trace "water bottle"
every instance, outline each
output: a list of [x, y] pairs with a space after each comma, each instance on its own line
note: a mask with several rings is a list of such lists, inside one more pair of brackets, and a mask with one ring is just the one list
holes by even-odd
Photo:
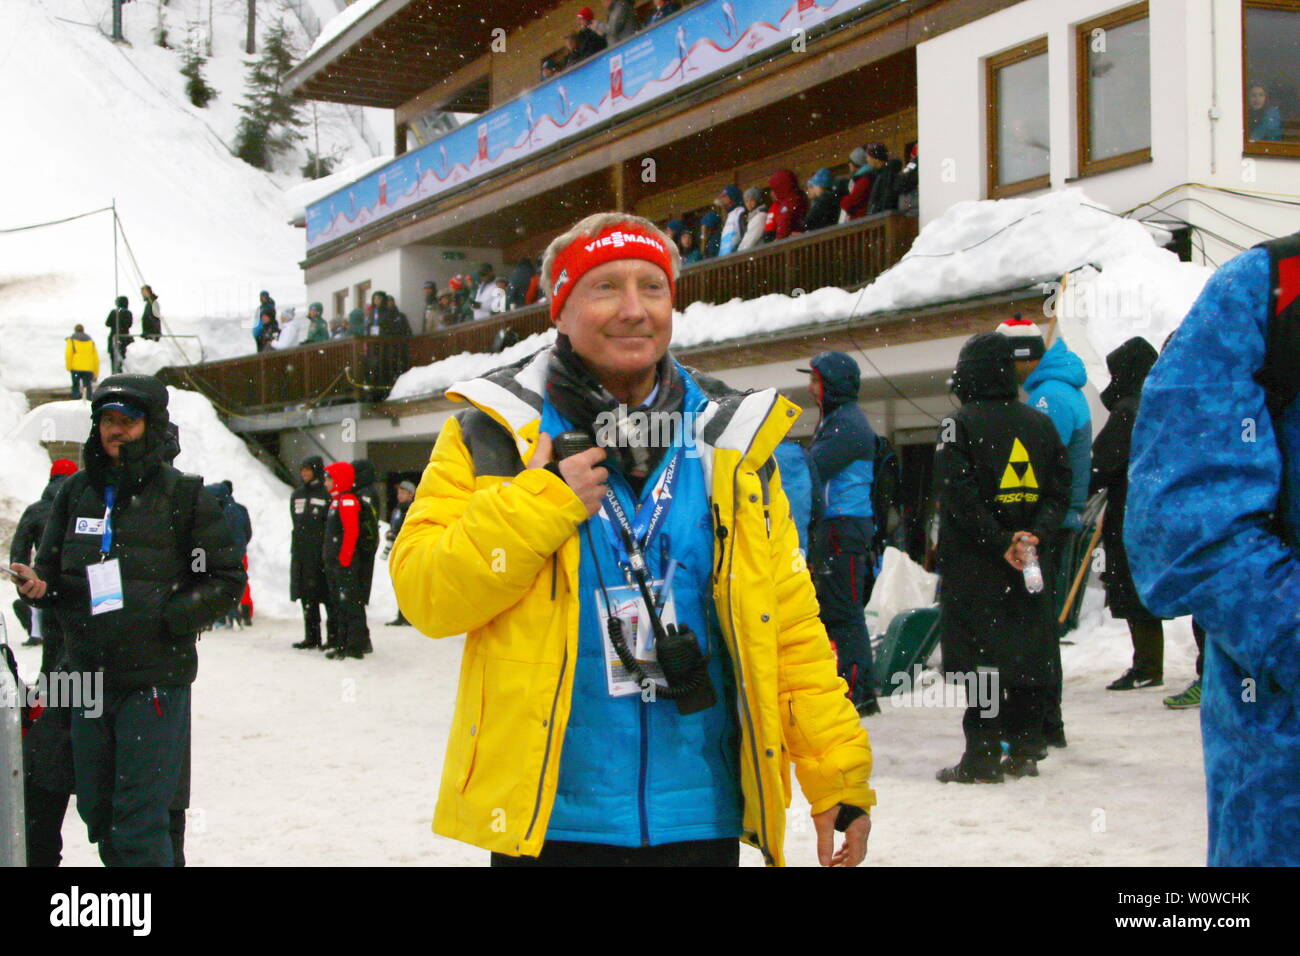
[[1027, 550], [1027, 555], [1023, 572], [1026, 589], [1030, 594], [1036, 594], [1042, 592], [1044, 584], [1042, 573], [1035, 547], [1029, 546]]

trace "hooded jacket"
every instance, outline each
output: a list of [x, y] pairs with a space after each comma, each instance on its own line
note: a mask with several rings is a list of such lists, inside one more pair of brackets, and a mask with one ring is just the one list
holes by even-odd
[[870, 550], [874, 531], [872, 492], [877, 437], [861, 407], [857, 404], [861, 374], [857, 363], [844, 352], [828, 351], [815, 356], [810, 365], [822, 384], [821, 419], [814, 433], [810, 453], [818, 477], [821, 517], [814, 534], [814, 552], [817, 564], [830, 552], [850, 552], [865, 554]]
[[852, 219], [860, 218], [868, 214], [870, 200], [875, 173], [874, 169], [868, 164], [864, 163], [851, 175], [851, 186], [848, 193], [840, 202], [840, 208]]
[[83, 332], [75, 332], [65, 340], [65, 368], [70, 372], [78, 371], [91, 373], [92, 378], [99, 378], [99, 363], [97, 347], [93, 340], [90, 336]]
[[897, 181], [902, 165], [898, 159], [889, 159], [881, 167], [876, 170], [871, 184], [867, 210], [867, 215], [896, 210], [898, 203], [898, 192]]
[[1003, 559], [1016, 531], [1028, 531], [1040, 539], [1038, 550], [1045, 580], [1052, 581], [1050, 535], [1060, 526], [1068, 504], [1070, 473], [1065, 451], [1049, 418], [1020, 403], [1009, 338], [989, 331], [972, 337], [962, 348], [951, 384], [962, 405], [946, 424], [936, 460], [940, 515], [938, 558], [942, 579], [943, 655], [945, 671], [972, 672], [980, 666], [997, 666], [1006, 686], [1042, 686], [1051, 684], [1060, 676], [1050, 588], [1033, 595], [1026, 590], [1022, 574]]
[[1072, 473], [1070, 509], [1065, 522], [1065, 527], [1078, 528], [1080, 515], [1087, 502], [1091, 467], [1092, 427], [1090, 408], [1082, 390], [1087, 381], [1086, 369], [1081, 359], [1066, 346], [1064, 339], [1058, 338], [1046, 352], [1024, 384], [1029, 405], [1048, 416], [1056, 427], [1061, 441], [1066, 447]]
[[1133, 337], [1110, 353], [1106, 359], [1112, 380], [1100, 397], [1111, 415], [1093, 445], [1091, 491], [1107, 489], [1106, 508], [1102, 534], [1106, 559], [1101, 578], [1105, 585], [1107, 604], [1113, 616], [1122, 619], [1149, 619], [1151, 615], [1142, 604], [1132, 579], [1123, 539], [1123, 533], [1128, 491], [1128, 473], [1132, 432], [1136, 420], [1143, 383], [1159, 355], [1143, 337]]
[[1206, 632], [1201, 720], [1208, 796], [1208, 852], [1211, 866], [1300, 866], [1300, 817], [1297, 813], [1297, 782], [1300, 776], [1300, 618], [1296, 614], [1300, 579], [1300, 398], [1272, 413], [1256, 376], [1266, 352], [1272, 282], [1268, 250], [1252, 249], [1228, 261], [1210, 279], [1146, 379], [1132, 439], [1125, 537], [1132, 573], [1146, 607], [1164, 617], [1193, 614]]
[[290, 506], [292, 524], [290, 578], [290, 601], [302, 600], [319, 603], [325, 599], [325, 587], [323, 553], [326, 521], [330, 510], [331, 498], [324, 485], [324, 465], [320, 456], [311, 456], [304, 460], [299, 467], [311, 469], [313, 478], [291, 493]]
[[[445, 424], [388, 563], [405, 618], [431, 637], [468, 633], [434, 827], [441, 834], [509, 855], [538, 855], [556, 800], [560, 763], [572, 706], [583, 593], [579, 582], [580, 534], [587, 510], [563, 481], [547, 469], [523, 469], [539, 438], [548, 359], [545, 352], [521, 365], [452, 387], [447, 395], [475, 406]], [[798, 538], [779, 476], [764, 466], [799, 410], [769, 389], [756, 394], [711, 394], [697, 422], [696, 442], [712, 519], [712, 574], [706, 603], [715, 615], [735, 675], [743, 838], [781, 864], [791, 761], [815, 814], [842, 803], [871, 807], [869, 743], [849, 703], [821, 622], [811, 579], [797, 555]]]
[[[92, 398], [92, 429], [83, 451], [84, 469], [69, 478], [56, 493], [35, 565], [37, 573], [52, 589], [34, 605], [54, 609], [65, 634], [71, 670], [104, 670], [106, 685], [117, 688], [192, 683], [197, 670], [196, 635], [238, 605], [247, 578], [216, 499], [169, 464], [179, 451], [176, 427], [168, 420], [166, 387], [153, 376], [119, 375], [103, 380]], [[122, 446], [116, 468], [99, 440], [98, 422], [104, 403], [119, 399], [147, 412], [145, 436]], [[123, 591], [123, 608], [92, 617], [86, 567], [100, 561], [106, 519], [111, 524], [110, 558], [119, 560]], [[106, 513], [106, 488], [115, 489], [111, 514]], [[195, 570], [194, 551], [204, 554], [203, 570]], [[187, 514], [178, 506], [192, 499], [192, 510]]]
[[765, 236], [770, 239], [782, 239], [792, 234], [804, 231], [804, 220], [809, 207], [808, 197], [799, 186], [797, 178], [791, 170], [781, 169], [771, 175], [768, 185], [773, 197], [766, 225]]
[[252, 536], [251, 523], [247, 509], [234, 500], [232, 491], [224, 481], [213, 484], [206, 485], [205, 489], [215, 497], [230, 530], [234, 545], [241, 557], [245, 554]]

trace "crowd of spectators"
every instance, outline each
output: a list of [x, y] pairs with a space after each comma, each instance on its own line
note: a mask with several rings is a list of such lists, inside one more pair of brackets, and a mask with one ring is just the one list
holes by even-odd
[[753, 249], [762, 244], [881, 213], [900, 212], [916, 216], [918, 209], [918, 149], [912, 144], [905, 163], [891, 156], [883, 143], [873, 143], [852, 149], [844, 174], [838, 176], [831, 168], [819, 168], [802, 187], [794, 171], [782, 168], [772, 173], [766, 185], [743, 190], [731, 183], [720, 191], [707, 211], [683, 214], [667, 221], [664, 228], [678, 244], [685, 264]]
[[653, 6], [644, 25], [640, 22], [634, 0], [603, 0], [606, 15], [604, 21], [597, 21], [593, 9], [589, 6], [581, 8], [577, 14], [577, 29], [564, 37], [563, 51], [547, 57], [541, 64], [541, 78], [544, 80], [634, 35], [645, 26], [649, 26], [679, 11], [686, 4], [675, 0], [653, 0]]

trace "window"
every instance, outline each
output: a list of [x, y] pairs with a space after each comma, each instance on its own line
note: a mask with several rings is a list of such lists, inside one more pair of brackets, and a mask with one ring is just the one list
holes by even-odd
[[372, 283], [368, 280], [354, 285], [354, 308], [366, 309], [367, 303]]
[[1047, 39], [1041, 38], [985, 60], [985, 71], [987, 106], [988, 198], [1000, 198], [1049, 186], [1049, 112]]
[[1243, 48], [1244, 148], [1246, 152], [1277, 155], [1300, 156], [1300, 81], [1297, 77], [1296, 54], [1300, 46], [1300, 0], [1249, 0], [1243, 6]]
[[1151, 160], [1150, 35], [1147, 6], [1145, 2], [1079, 25], [1076, 29], [1076, 44], [1078, 132], [1078, 176], [1087, 176]]
[[333, 318], [341, 319], [346, 317], [348, 311], [347, 302], [348, 290], [344, 289], [333, 294]]

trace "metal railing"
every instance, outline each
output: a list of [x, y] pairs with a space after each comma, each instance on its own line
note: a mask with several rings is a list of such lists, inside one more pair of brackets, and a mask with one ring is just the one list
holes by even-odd
[[[347, 338], [186, 367], [164, 368], [158, 375], [169, 384], [200, 390], [226, 413], [247, 413], [299, 405], [381, 400], [402, 372], [465, 352], [490, 352], [501, 329], [512, 328], [521, 339], [550, 328], [549, 309], [545, 303], [408, 338]], [[760, 246], [756, 249], [686, 266], [679, 279], [676, 300], [680, 308], [697, 301], [719, 303], [777, 293], [791, 294], [831, 286], [850, 289], [871, 281], [903, 257], [917, 233], [917, 219], [889, 212]]]

